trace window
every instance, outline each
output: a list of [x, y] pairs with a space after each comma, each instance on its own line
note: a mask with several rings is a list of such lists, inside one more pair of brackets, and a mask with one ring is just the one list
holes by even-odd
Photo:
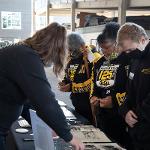
[[40, 30], [40, 29], [45, 27], [46, 25], [46, 17], [44, 16], [36, 16], [36, 30]]
[[4, 29], [15, 29], [20, 30], [21, 28], [21, 12], [10, 12], [2, 11], [1, 14], [1, 28]]

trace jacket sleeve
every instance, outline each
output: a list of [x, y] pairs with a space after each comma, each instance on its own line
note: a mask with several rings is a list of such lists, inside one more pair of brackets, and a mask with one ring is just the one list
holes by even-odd
[[62, 138], [67, 142], [71, 141], [72, 139], [72, 134], [70, 133], [70, 129], [67, 124], [65, 117], [62, 111], [55, 98], [55, 96], [51, 89], [51, 87], [46, 77], [44, 67], [42, 62], [40, 59], [39, 55], [34, 52], [35, 51], [31, 49], [29, 50], [25, 50], [25, 52], [21, 52], [24, 50], [19, 50], [21, 51], [18, 57], [16, 54], [13, 58], [17, 60], [13, 70], [15, 70], [11, 74], [11, 76], [18, 86], [19, 88], [24, 94], [31, 102], [36, 111], [39, 116], [44, 121]]
[[118, 109], [119, 107], [116, 96], [116, 92], [114, 88], [112, 88], [110, 94], [112, 98], [112, 104], [113, 108], [114, 108]]
[[114, 104], [114, 107], [115, 105], [118, 109], [121, 108], [125, 101], [127, 94], [126, 95], [127, 91], [127, 85], [128, 77], [127, 73], [126, 66], [122, 65], [119, 65], [119, 69], [118, 67], [116, 77], [114, 88], [113, 86], [112, 91], [111, 93]]
[[126, 99], [123, 104], [119, 107], [119, 112], [122, 116], [124, 119], [127, 113], [130, 109], [129, 108], [128, 101], [129, 101], [126, 97]]
[[71, 83], [68, 71], [70, 65], [70, 61], [69, 61], [65, 69], [65, 73], [64, 77], [62, 81], [63, 82], [66, 84]]
[[103, 58], [102, 56], [98, 61], [94, 63], [94, 73], [93, 86], [93, 90], [91, 94], [91, 98], [93, 96], [97, 96], [98, 97], [101, 93], [100, 92], [100, 88], [97, 87], [96, 82], [97, 75], [99, 70], [101, 66], [105, 60], [104, 56]]
[[93, 84], [93, 88], [91, 94], [90, 98], [91, 97], [94, 96], [99, 97], [97, 96], [101, 93], [98, 92], [98, 87], [96, 85], [96, 81], [94, 80]]
[[134, 93], [133, 88], [128, 89], [127, 87], [127, 92], [126, 97], [123, 104], [119, 107], [119, 111], [122, 116], [125, 117], [128, 111], [131, 110], [136, 111], [134, 110], [133, 109], [133, 104], [132, 100], [133, 98], [132, 93]]
[[137, 112], [140, 118], [141, 115], [143, 119], [144, 117], [149, 123], [150, 121], [150, 91], [147, 96], [143, 101], [143, 102], [141, 106], [138, 106]]

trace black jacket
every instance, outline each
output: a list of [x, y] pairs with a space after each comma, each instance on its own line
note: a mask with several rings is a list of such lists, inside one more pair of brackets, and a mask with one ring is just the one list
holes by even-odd
[[[126, 94], [126, 86], [127, 82], [128, 66], [128, 60], [125, 53], [123, 53], [120, 55], [115, 59], [114, 59], [109, 62], [111, 64], [107, 64], [107, 60], [103, 57], [99, 60], [99, 64], [96, 65], [100, 67], [94, 67], [98, 70], [95, 71], [95, 82], [93, 94], [94, 95], [101, 98], [105, 98], [107, 96], [111, 96], [113, 101], [114, 106], [113, 106], [116, 111], [118, 111], [118, 107], [123, 104]], [[112, 69], [111, 71], [111, 69], [109, 71], [103, 72], [101, 68], [104, 67], [102, 68], [106, 67], [104, 66], [109, 67], [110, 65], [110, 69], [111, 67], [116, 67], [116, 69], [112, 74], [112, 78], [110, 79], [114, 80], [114, 84], [111, 86], [105, 87], [101, 87], [97, 86], [96, 82], [102, 82], [103, 86], [106, 86], [103, 84], [108, 84], [104, 81], [102, 81], [102, 77], [104, 80], [105, 76], [107, 79], [110, 77]], [[99, 76], [101, 76], [101, 78], [99, 81]]]
[[[129, 134], [126, 131], [126, 124], [124, 120], [118, 111], [120, 107], [124, 102], [126, 95], [126, 90], [128, 71], [128, 66], [129, 60], [126, 54], [127, 53], [123, 53], [116, 58], [117, 59], [110, 60], [108, 64], [106, 60], [103, 56], [99, 65], [99, 69], [96, 71], [97, 73], [95, 89], [93, 94], [98, 97], [100, 98], [104, 98], [107, 96], [112, 96], [113, 106], [112, 108], [102, 108], [100, 106], [97, 112], [97, 122], [98, 128], [100, 128], [112, 141], [117, 143], [128, 149], [134, 150], [133, 149]], [[96, 85], [100, 82], [101, 82], [100, 86]], [[114, 81], [114, 84], [110, 84], [113, 83]]]
[[28, 98], [40, 117], [52, 128], [56, 131], [58, 135], [64, 139], [64, 140], [69, 141], [73, 138], [70, 132], [70, 128], [68, 126], [64, 115], [60, 107], [55, 99], [54, 93], [51, 91], [51, 87], [46, 77], [43, 63], [36, 51], [24, 45], [13, 45], [8, 47], [7, 47], [0, 50], [0, 134], [6, 134], [13, 122], [18, 118], [21, 113], [23, 104], [24, 104]]
[[138, 117], [142, 119], [143, 118], [147, 120], [150, 124], [150, 42], [146, 47], [144, 51], [139, 53], [138, 55], [134, 56], [131, 62], [130, 67], [128, 88], [127, 91], [128, 91], [127, 98], [122, 108], [123, 113], [124, 117], [126, 113], [130, 110], [132, 110], [139, 115]]
[[130, 133], [134, 141], [135, 146], [139, 149], [149, 150], [150, 145], [149, 140], [150, 142], [150, 43], [149, 43], [143, 52], [139, 52], [139, 54], [134, 56], [131, 62], [130, 66], [129, 79], [127, 91], [127, 97], [124, 104], [122, 106], [121, 110], [124, 117], [129, 110], [131, 110], [135, 112], [138, 118], [138, 122], [135, 124], [133, 128], [129, 128]]
[[75, 110], [86, 118], [90, 121], [92, 121], [93, 120], [92, 115], [90, 101], [89, 96], [90, 98], [91, 86], [92, 78], [91, 80], [92, 75], [92, 71], [94, 66], [93, 63], [88, 62], [89, 72], [89, 76], [88, 78], [87, 74], [84, 61], [83, 58], [82, 54], [80, 57], [76, 58], [71, 58], [67, 65], [66, 69], [65, 70], [65, 77], [63, 81], [65, 84], [70, 83], [71, 85], [70, 93], [71, 92], [70, 98], [74, 107], [75, 107]]

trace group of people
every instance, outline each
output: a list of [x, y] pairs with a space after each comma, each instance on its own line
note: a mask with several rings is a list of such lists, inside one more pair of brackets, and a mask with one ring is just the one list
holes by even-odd
[[61, 71], [65, 70], [65, 77], [59, 84], [59, 89], [64, 92], [71, 92], [70, 98], [77, 112], [86, 118], [94, 125], [104, 132], [112, 141], [117, 143], [121, 146], [128, 150], [149, 150], [150, 133], [150, 110], [150, 58], [150, 44], [148, 36], [142, 27], [133, 23], [126, 23], [120, 27], [117, 23], [112, 22], [105, 25], [103, 32], [98, 35], [97, 40], [98, 50], [93, 46], [87, 46], [81, 36], [75, 32], [68, 35], [65, 28], [57, 23], [53, 23], [38, 31], [31, 37], [16, 44], [5, 47], [0, 50], [0, 150], [6, 150], [6, 138], [13, 122], [21, 115], [24, 104], [29, 103], [36, 111], [39, 116], [62, 138], [67, 142], [74, 146], [76, 150], [84, 150], [84, 146], [75, 136], [71, 134], [70, 129], [63, 113], [55, 98], [55, 96], [47, 79], [44, 69], [45, 66], [53, 65], [53, 70], [56, 76], [60, 75]]
[[149, 117], [150, 97], [150, 62], [149, 58], [150, 54], [150, 45], [148, 36], [142, 27], [133, 23], [127, 23], [120, 27], [118, 23], [113, 22], [106, 24], [104, 30], [97, 36], [97, 43], [99, 51], [95, 51], [94, 46], [86, 46], [86, 45], [82, 37], [76, 33], [72, 33], [67, 36], [68, 53], [69, 51], [68, 62], [65, 71], [65, 78], [59, 83], [59, 87], [62, 92], [71, 92], [70, 98], [74, 107], [77, 112], [86, 118], [94, 125], [104, 132], [112, 141], [117, 143], [128, 150], [150, 150], [150, 135], [149, 131], [150, 127]]

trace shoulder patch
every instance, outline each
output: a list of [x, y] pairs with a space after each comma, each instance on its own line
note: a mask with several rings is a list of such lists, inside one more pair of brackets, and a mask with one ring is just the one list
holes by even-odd
[[120, 106], [124, 103], [126, 96], [126, 92], [122, 92], [124, 93], [117, 93], [116, 96], [117, 101], [119, 106]]

